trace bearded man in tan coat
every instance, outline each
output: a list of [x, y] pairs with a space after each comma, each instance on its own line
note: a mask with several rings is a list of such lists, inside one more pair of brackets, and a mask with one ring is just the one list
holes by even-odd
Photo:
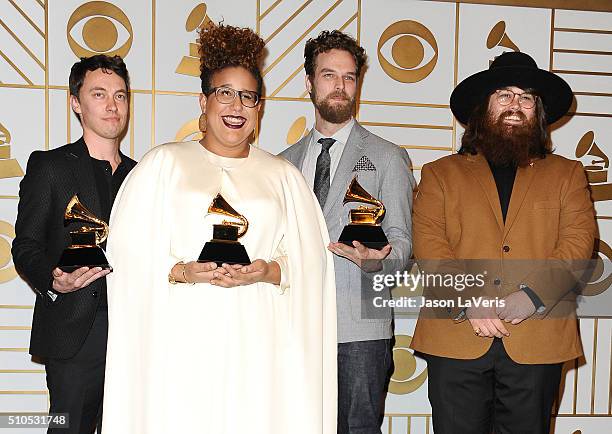
[[[442, 158], [423, 167], [413, 218], [414, 253], [422, 267], [435, 269], [427, 260], [442, 261], [453, 268], [480, 274], [484, 282], [483, 287], [464, 292], [463, 296], [492, 302], [468, 306], [457, 304], [444, 309], [422, 309], [411, 346], [427, 361], [429, 374], [428, 387], [435, 434], [456, 433], [549, 433], [551, 409], [559, 388], [562, 364], [583, 354], [575, 314], [575, 295], [585, 263], [592, 255], [596, 226], [585, 173], [580, 163], [553, 154], [547, 127], [568, 112], [572, 99], [572, 90], [561, 77], [539, 68], [531, 57], [523, 53], [503, 53], [485, 70], [466, 78], [453, 92], [450, 103], [454, 116], [467, 127], [458, 154]], [[430, 293], [441, 299], [448, 296], [459, 298], [454, 288], [444, 292], [438, 288]]]

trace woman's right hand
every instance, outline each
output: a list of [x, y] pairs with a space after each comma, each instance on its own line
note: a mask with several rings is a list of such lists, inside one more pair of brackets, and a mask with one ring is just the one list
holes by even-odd
[[201, 263], [196, 261], [192, 261], [183, 264], [179, 263], [175, 264], [172, 269], [172, 274], [175, 279], [180, 282], [185, 281], [190, 284], [197, 283], [210, 283], [214, 276], [213, 275], [218, 266], [215, 262], [207, 262]]

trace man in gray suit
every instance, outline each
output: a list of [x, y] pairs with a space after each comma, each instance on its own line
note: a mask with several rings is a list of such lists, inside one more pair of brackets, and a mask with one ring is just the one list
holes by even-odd
[[353, 117], [361, 69], [366, 60], [365, 50], [351, 37], [339, 31], [324, 31], [317, 37], [308, 41], [305, 48], [306, 87], [315, 106], [315, 125], [310, 134], [280, 154], [300, 169], [313, 189], [323, 210], [331, 240], [337, 240], [348, 221], [348, 207], [342, 207], [344, 195], [353, 177], [358, 174], [358, 181], [365, 190], [383, 202], [387, 210], [382, 227], [390, 243], [379, 250], [368, 248], [356, 241], [350, 246], [333, 241], [328, 248], [334, 253], [337, 293], [338, 323], [338, 434], [379, 434], [382, 412], [392, 359], [392, 323], [391, 312], [387, 311], [383, 318], [362, 312], [362, 278], [371, 279], [374, 272], [393, 273], [406, 268], [411, 254], [411, 213], [414, 179], [410, 171], [410, 159], [403, 149], [367, 131]]

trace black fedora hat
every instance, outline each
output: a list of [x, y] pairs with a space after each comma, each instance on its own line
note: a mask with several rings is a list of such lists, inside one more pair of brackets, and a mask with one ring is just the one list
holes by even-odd
[[514, 86], [524, 89], [531, 88], [542, 99], [548, 124], [553, 123], [567, 113], [572, 102], [573, 96], [570, 86], [560, 76], [539, 68], [533, 58], [522, 52], [506, 52], [499, 56], [493, 61], [488, 69], [472, 75], [460, 82], [451, 94], [450, 105], [452, 112], [461, 123], [467, 124], [472, 111], [491, 93], [495, 90], [507, 86]]

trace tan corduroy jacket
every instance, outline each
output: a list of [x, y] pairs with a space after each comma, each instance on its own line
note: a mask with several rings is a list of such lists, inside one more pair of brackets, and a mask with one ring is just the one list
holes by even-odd
[[[527, 364], [563, 362], [581, 356], [582, 350], [574, 311], [575, 303], [568, 295], [576, 284], [576, 274], [567, 270], [578, 260], [588, 260], [592, 254], [596, 229], [594, 211], [584, 170], [580, 163], [553, 154], [517, 170], [505, 223], [502, 216], [497, 188], [487, 161], [481, 155], [463, 155], [455, 154], [427, 164], [423, 167], [413, 215], [413, 244], [415, 257], [420, 261], [431, 259], [487, 259], [487, 295], [501, 298], [517, 290], [520, 284], [528, 285], [546, 305], [546, 311], [515, 326], [504, 322], [511, 336], [503, 338], [504, 348], [515, 362]], [[459, 359], [475, 359], [487, 352], [493, 339], [475, 336], [469, 321], [454, 321], [451, 315], [441, 319], [433, 319], [431, 313], [422, 309], [410, 347], [423, 353]], [[551, 263], [545, 260], [567, 260], [551, 268]], [[462, 309], [454, 309], [453, 316]]]

